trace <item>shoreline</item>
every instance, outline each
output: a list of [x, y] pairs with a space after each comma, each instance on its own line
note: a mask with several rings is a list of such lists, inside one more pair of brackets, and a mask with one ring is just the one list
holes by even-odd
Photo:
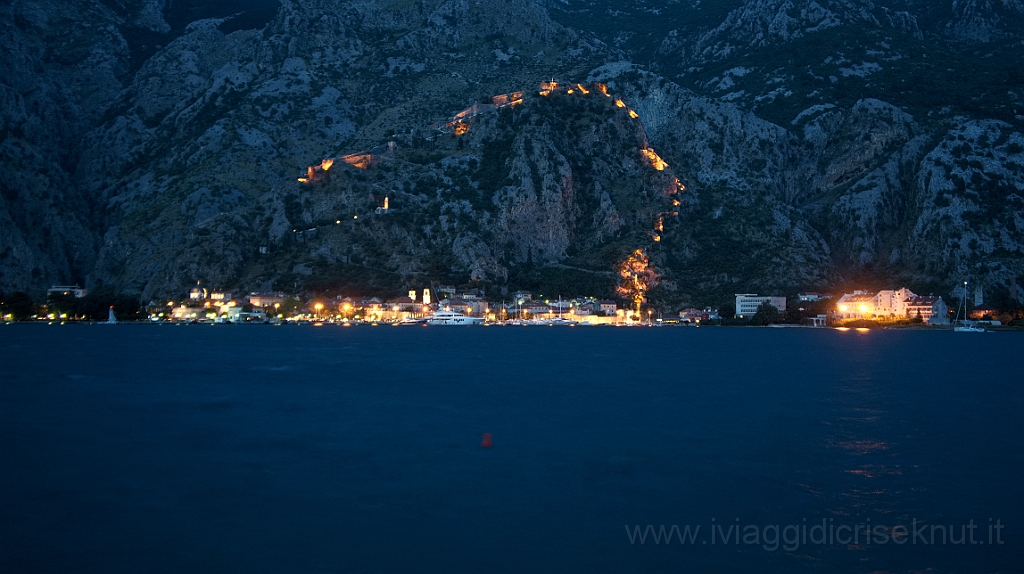
[[[840, 325], [822, 326], [788, 323], [776, 323], [765, 325], [737, 324], [706, 324], [698, 325], [677, 323], [631, 324], [620, 324], [608, 323], [590, 324], [581, 323], [567, 326], [588, 328], [595, 327], [635, 327], [710, 328], [716, 327], [735, 328], [798, 328], [820, 330], [856, 330], [861, 333], [871, 330], [922, 330], [922, 332], [952, 332], [953, 325], [906, 324]], [[235, 325], [258, 326], [309, 326], [322, 327], [339, 326], [343, 327], [364, 326], [445, 326], [422, 323], [404, 323], [384, 321], [304, 321], [258, 322], [250, 321], [219, 323], [208, 322], [124, 320], [113, 324], [120, 325], [200, 326], [230, 326]], [[45, 320], [30, 320], [26, 321], [1, 321], [2, 325], [111, 325], [103, 321]], [[1012, 325], [985, 325], [986, 333], [1024, 333], [1024, 326]], [[556, 325], [544, 324], [515, 324], [498, 321], [489, 321], [476, 326], [519, 326], [548, 327]]]

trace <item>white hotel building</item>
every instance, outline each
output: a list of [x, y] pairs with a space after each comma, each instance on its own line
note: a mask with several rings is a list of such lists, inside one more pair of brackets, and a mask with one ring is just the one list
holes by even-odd
[[906, 288], [895, 290], [885, 290], [877, 292], [861, 291], [843, 295], [836, 303], [836, 317], [840, 319], [899, 319], [916, 317], [920, 313], [922, 319], [930, 323], [945, 323], [948, 307], [941, 297], [931, 296], [919, 296]]

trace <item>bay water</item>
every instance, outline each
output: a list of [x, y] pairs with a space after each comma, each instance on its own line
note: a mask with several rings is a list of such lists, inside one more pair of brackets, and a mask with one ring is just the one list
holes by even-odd
[[630, 328], [116, 325], [0, 325], [0, 572], [1024, 572], [1024, 386], [1024, 333], [965, 334], [923, 330], [861, 332], [794, 328]]

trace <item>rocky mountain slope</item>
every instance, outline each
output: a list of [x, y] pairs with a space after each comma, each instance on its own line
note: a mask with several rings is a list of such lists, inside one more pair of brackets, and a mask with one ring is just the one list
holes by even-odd
[[[646, 247], [666, 280], [657, 296], [664, 304], [715, 303], [732, 291], [775, 291], [908, 282], [917, 289], [946, 293], [966, 275], [994, 291], [1007, 291], [1024, 273], [1024, 161], [1021, 3], [976, 0], [937, 4], [914, 0], [763, 0], [644, 2], [489, 0], [352, 1], [298, 0], [254, 3], [237, 14], [186, 2], [12, 2], [0, 8], [5, 50], [0, 86], [5, 101], [0, 218], [0, 288], [39, 291], [55, 281], [106, 284], [152, 297], [178, 294], [197, 279], [223, 287], [395, 289], [442, 280], [504, 286], [564, 284], [565, 289], [610, 289], [615, 263], [633, 248]], [[295, 180], [327, 157], [337, 163], [305, 184]], [[493, 96], [524, 92], [522, 104], [493, 109]], [[479, 112], [457, 126], [451, 118], [476, 103]], [[538, 95], [541, 80], [562, 80], [548, 97]], [[652, 149], [672, 167], [660, 170], [644, 151]], [[622, 107], [593, 87], [605, 82]]]
[[[609, 65], [597, 72], [641, 114], [653, 144], [687, 180], [697, 197], [719, 204], [712, 211], [684, 212], [681, 221], [693, 238], [684, 250], [694, 263], [676, 261], [697, 292], [731, 284], [737, 291], [748, 285], [781, 290], [819, 280], [867, 286], [907, 282], [922, 290], [944, 293], [968, 276], [992, 292], [1008, 293], [1022, 274], [1021, 196], [1024, 184], [1020, 155], [1024, 80], [1017, 68], [1024, 45], [1018, 30], [1024, 14], [1019, 3], [955, 2], [952, 6], [921, 2], [813, 1], [764, 0], [727, 3], [632, 4], [632, 14], [618, 16], [614, 35], [593, 26], [625, 51], [632, 61]], [[563, 21], [604, 23], [596, 14], [622, 10], [617, 4], [594, 2], [553, 2], [553, 12]], [[736, 243], [707, 239], [723, 229], [735, 229]], [[769, 235], [748, 231], [769, 226], [768, 207], [780, 223]], [[725, 256], [731, 249], [750, 254], [749, 258]], [[735, 221], [721, 223], [731, 207]], [[795, 253], [792, 237], [804, 246]]]

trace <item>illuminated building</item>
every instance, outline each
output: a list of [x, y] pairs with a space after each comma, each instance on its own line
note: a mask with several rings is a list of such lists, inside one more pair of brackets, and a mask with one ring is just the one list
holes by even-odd
[[948, 323], [948, 305], [944, 302], [940, 296], [915, 296], [905, 301], [906, 311], [906, 316], [910, 318], [915, 318], [919, 316], [926, 322], [930, 324], [944, 324]]
[[806, 293], [799, 293], [797, 297], [800, 302], [814, 302], [832, 298], [832, 294], [827, 294], [812, 292], [808, 292]]
[[413, 313], [417, 310], [418, 306], [414, 298], [405, 296], [385, 301], [385, 307], [392, 309], [394, 311]]
[[618, 309], [616, 301], [610, 300], [601, 300], [597, 302], [599, 312], [607, 316], [615, 315]]
[[254, 307], [268, 307], [280, 304], [284, 302], [285, 296], [283, 293], [264, 293], [254, 292], [249, 295], [248, 300]]
[[512, 299], [523, 302], [532, 300], [533, 294], [528, 291], [518, 290], [512, 294]]
[[836, 302], [836, 317], [843, 320], [860, 319], [874, 319], [891, 320], [920, 317], [927, 322], [934, 323], [945, 322], [948, 307], [941, 297], [933, 296], [919, 296], [906, 288], [895, 290], [884, 290], [876, 292], [858, 291], [844, 295]]
[[47, 290], [47, 297], [60, 296], [74, 296], [74, 298], [82, 298], [87, 294], [87, 290], [77, 285], [71, 286], [61, 286], [55, 285]]
[[232, 299], [232, 293], [225, 291], [215, 291], [210, 294], [210, 298], [215, 301], [226, 301]]
[[705, 323], [711, 320], [721, 319], [717, 310], [709, 308], [702, 309], [690, 308], [680, 310], [679, 315], [680, 321], [687, 322], [692, 324]]
[[189, 293], [189, 300], [202, 300], [206, 299], [208, 293], [206, 289], [201, 287], [197, 281], [197, 286], [191, 289]]
[[969, 314], [969, 319], [979, 320], [983, 320], [986, 316], [995, 318], [999, 314], [999, 310], [993, 307], [984, 304], [974, 307]]
[[735, 314], [737, 318], [745, 319], [752, 317], [756, 312], [758, 307], [765, 302], [769, 303], [781, 312], [786, 311], [786, 298], [781, 296], [760, 296], [756, 294], [735, 294], [736, 302], [735, 304], [736, 310]]
[[895, 290], [884, 290], [876, 292], [862, 291], [856, 291], [851, 294], [844, 294], [837, 303], [837, 310], [839, 318], [848, 319], [893, 319], [907, 316], [907, 301], [917, 296], [913, 292], [906, 288]]
[[551, 315], [551, 309], [547, 304], [531, 301], [521, 305], [521, 310], [524, 315], [536, 316], [547, 315]]

